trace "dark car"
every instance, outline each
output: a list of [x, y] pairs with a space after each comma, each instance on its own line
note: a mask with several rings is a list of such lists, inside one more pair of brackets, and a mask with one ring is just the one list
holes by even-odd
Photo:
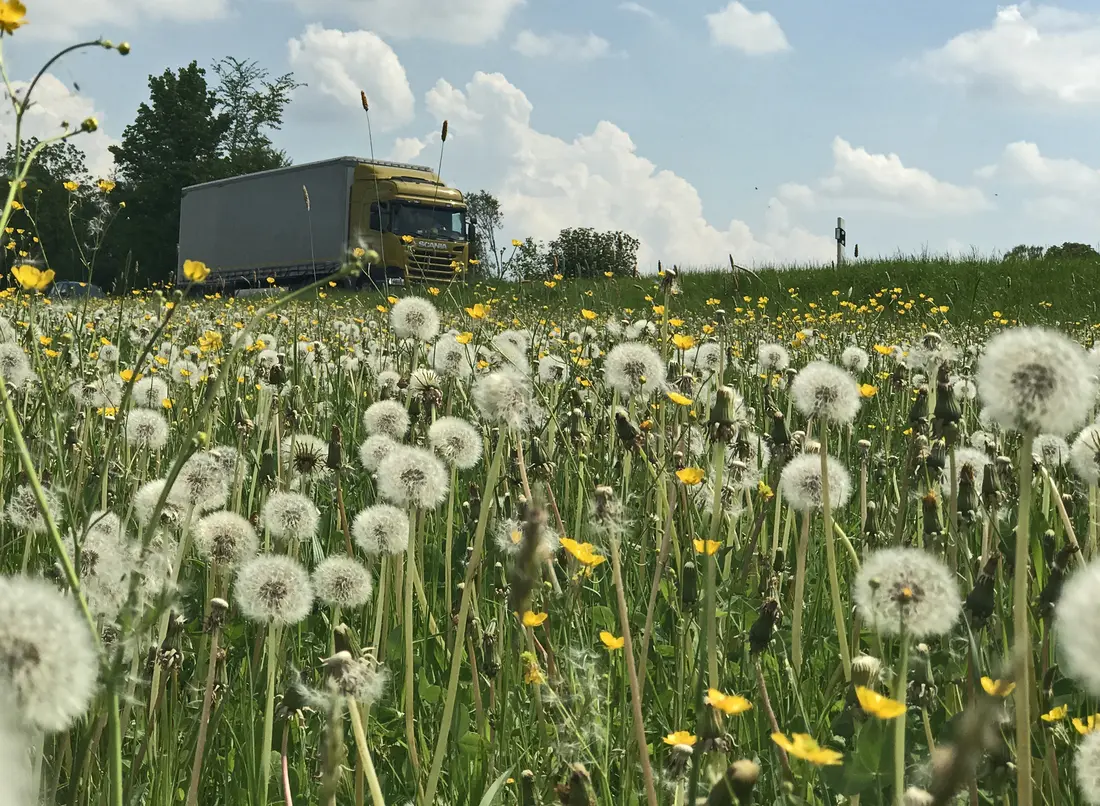
[[71, 299], [88, 297], [98, 299], [106, 297], [101, 288], [93, 284], [74, 281], [59, 281], [54, 283], [49, 292], [48, 296], [57, 299]]

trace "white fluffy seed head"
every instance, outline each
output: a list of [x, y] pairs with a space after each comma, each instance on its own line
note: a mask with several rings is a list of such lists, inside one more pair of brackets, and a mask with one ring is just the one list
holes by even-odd
[[545, 417], [545, 413], [535, 400], [533, 390], [527, 377], [511, 369], [505, 369], [492, 372], [478, 379], [475, 384], [472, 395], [475, 404], [484, 420], [490, 424], [507, 426], [517, 431], [523, 431], [540, 426]]
[[409, 413], [403, 404], [395, 400], [384, 400], [372, 403], [363, 414], [363, 423], [365, 431], [370, 435], [382, 435], [387, 436], [394, 440], [399, 440], [403, 438], [409, 429], [410, 421]]
[[169, 432], [169, 427], [166, 418], [158, 411], [147, 408], [135, 408], [127, 414], [125, 422], [125, 431], [128, 444], [133, 448], [157, 451], [163, 448], [167, 443]]
[[[781, 473], [780, 486], [784, 499], [796, 510], [805, 513], [820, 510], [823, 506], [821, 462], [820, 454], [800, 454], [788, 462]], [[845, 506], [850, 498], [852, 490], [850, 475], [839, 461], [830, 456], [827, 459], [827, 469], [830, 510], [834, 511]]]
[[[14, 491], [5, 508], [5, 513], [10, 524], [19, 531], [40, 534], [46, 534], [46, 524], [41, 512], [37, 499], [30, 485], [22, 485]], [[44, 489], [48, 509], [55, 522], [60, 522], [59, 515], [61, 511], [60, 503], [56, 495], [50, 489]]]
[[195, 511], [201, 513], [216, 510], [224, 507], [229, 495], [229, 479], [221, 462], [207, 450], [191, 455], [184, 464], [170, 492], [170, 500], [180, 508], [194, 507]]
[[777, 343], [767, 343], [759, 346], [757, 352], [758, 363], [761, 372], [769, 374], [783, 372], [790, 364], [790, 356], [786, 348]]
[[1081, 479], [1092, 485], [1100, 482], [1100, 424], [1094, 423], [1084, 428], [1075, 440], [1070, 452], [1070, 462], [1073, 469]]
[[850, 372], [858, 374], [866, 370], [870, 362], [869, 354], [864, 350], [855, 345], [851, 345], [842, 351], [840, 364]]
[[538, 373], [539, 381], [544, 384], [558, 384], [563, 382], [569, 378], [570, 373], [569, 364], [559, 356], [551, 354], [547, 354], [539, 359], [538, 364]]
[[147, 375], [137, 380], [134, 384], [131, 395], [135, 406], [156, 410], [162, 409], [164, 400], [170, 396], [166, 382], [155, 376]]
[[14, 694], [7, 691], [0, 691], [0, 802], [12, 806], [31, 806], [38, 801], [33, 794], [31, 767], [31, 740], [26, 726], [21, 718]]
[[245, 518], [231, 511], [219, 511], [205, 516], [196, 524], [193, 538], [196, 550], [203, 559], [222, 567], [235, 567], [242, 562], [255, 556], [259, 550], [259, 541], [252, 524]]
[[313, 592], [308, 572], [296, 560], [280, 555], [262, 555], [253, 558], [242, 565], [237, 574], [234, 590], [236, 600], [244, 616], [251, 621], [284, 625], [295, 624], [307, 618], [312, 608]]
[[18, 388], [23, 386], [34, 374], [29, 361], [25, 352], [19, 344], [4, 341], [0, 346], [0, 374], [4, 382]]
[[791, 384], [791, 394], [795, 405], [805, 416], [823, 419], [833, 423], [850, 424], [858, 413], [861, 401], [859, 387], [854, 378], [845, 370], [823, 361], [813, 361], [797, 373]]
[[472, 373], [474, 364], [470, 351], [467, 346], [459, 343], [453, 335], [444, 334], [430, 349], [427, 358], [428, 365], [443, 378], [468, 378]]
[[261, 524], [276, 540], [300, 542], [311, 539], [317, 532], [319, 524], [320, 514], [314, 502], [304, 495], [294, 492], [276, 492], [267, 499], [261, 511]]
[[358, 562], [346, 556], [332, 556], [320, 562], [313, 571], [313, 584], [318, 599], [325, 604], [348, 610], [360, 607], [370, 600], [373, 585], [370, 573]]
[[625, 397], [635, 397], [647, 399], [664, 386], [665, 367], [660, 355], [652, 346], [637, 342], [626, 342], [615, 346], [604, 359], [604, 374], [607, 385]]
[[715, 342], [706, 342], [686, 350], [684, 357], [684, 368], [689, 372], [704, 374], [710, 374], [718, 371], [721, 360], [721, 346]]
[[429, 341], [435, 337], [439, 331], [440, 321], [438, 312], [433, 304], [424, 298], [416, 297], [407, 297], [398, 301], [391, 310], [390, 315], [391, 326], [396, 336], [400, 339], [414, 338], [424, 342]]
[[392, 555], [401, 554], [407, 549], [410, 520], [405, 511], [388, 504], [379, 504], [367, 508], [358, 513], [354, 519], [351, 528], [354, 541], [368, 556]]
[[1086, 803], [1090, 806], [1100, 806], [1100, 731], [1094, 730], [1086, 735], [1079, 744], [1075, 752], [1074, 761], [1075, 774], [1077, 786]]
[[1040, 327], [1021, 327], [1001, 332], [989, 341], [979, 363], [976, 381], [985, 410], [994, 421], [1006, 429], [1047, 433], [1062, 436], [1069, 434], [1085, 421], [1096, 397], [1096, 380], [1084, 348], [1060, 333]]
[[[133, 505], [135, 517], [142, 527], [148, 525], [165, 486], [166, 479], [156, 479], [143, 485], [134, 496]], [[160, 518], [165, 522], [172, 524], [180, 523], [182, 517], [182, 511], [179, 505], [171, 500], [170, 496], [160, 514]]]
[[890, 548], [873, 553], [858, 572], [853, 593], [854, 602], [867, 623], [882, 634], [896, 635], [901, 632], [903, 620], [908, 635], [916, 640], [945, 634], [953, 628], [961, 612], [961, 601], [955, 576], [940, 559], [925, 551], [913, 548]]
[[419, 448], [401, 445], [394, 448], [379, 465], [377, 473], [379, 494], [386, 500], [397, 505], [431, 509], [439, 505], [446, 497], [449, 481], [448, 475], [442, 464], [432, 452]]
[[480, 432], [466, 420], [458, 417], [449, 416], [439, 418], [429, 429], [428, 435], [429, 441], [435, 451], [447, 462], [462, 470], [467, 470], [476, 466], [481, 459], [483, 446]]
[[363, 441], [359, 448], [359, 456], [361, 464], [369, 472], [375, 472], [380, 464], [399, 443], [390, 437], [383, 434], [374, 434]]
[[65, 730], [86, 712], [95, 693], [98, 670], [97, 652], [87, 624], [72, 599], [44, 581], [24, 576], [0, 577], [0, 690], [13, 693], [15, 702], [24, 721], [38, 730], [50, 733]]
[[[988, 455], [985, 451], [972, 447], [962, 447], [955, 450], [955, 464], [957, 476], [957, 481], [961, 481], [964, 472], [968, 469], [972, 472], [976, 485], [980, 489], [984, 475], [984, 469], [990, 462]], [[950, 464], [943, 469], [945, 486], [950, 483]]]
[[1094, 695], [1100, 695], [1100, 561], [1094, 560], [1085, 567], [1073, 573], [1065, 583], [1055, 609], [1054, 626], [1065, 672]]
[[1041, 434], [1034, 439], [1032, 451], [1034, 460], [1042, 464], [1049, 469], [1060, 467], [1069, 461], [1070, 451], [1068, 444], [1062, 437], [1050, 434]]
[[375, 659], [370, 657], [353, 658], [345, 652], [345, 657], [335, 659], [332, 671], [332, 679], [341, 695], [350, 697], [365, 704], [372, 704], [380, 699], [390, 678], [388, 670]]

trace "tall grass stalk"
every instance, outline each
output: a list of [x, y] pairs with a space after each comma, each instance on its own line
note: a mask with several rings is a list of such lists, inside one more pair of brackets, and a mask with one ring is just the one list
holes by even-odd
[[1016, 700], [1015, 726], [1017, 785], [1017, 806], [1031, 806], [1033, 802], [1033, 789], [1031, 769], [1030, 688], [1033, 679], [1029, 632], [1029, 592], [1030, 522], [1033, 472], [1032, 453], [1034, 433], [1029, 430], [1023, 433], [1018, 454], [1019, 498], [1013, 578], [1013, 644], [1027, 649], [1018, 684], [1023, 693]]

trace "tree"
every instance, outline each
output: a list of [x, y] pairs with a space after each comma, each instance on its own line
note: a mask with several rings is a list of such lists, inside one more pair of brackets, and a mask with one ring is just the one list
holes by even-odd
[[221, 142], [219, 156], [223, 161], [220, 171], [225, 177], [282, 167], [290, 163], [284, 151], [275, 148], [265, 130], [280, 130], [283, 114], [294, 90], [304, 85], [295, 81], [292, 72], [282, 75], [272, 81], [268, 80], [269, 72], [254, 62], [226, 56], [211, 68], [220, 81], [213, 92], [218, 111], [228, 117], [229, 124]]
[[[104, 237], [120, 210], [110, 182], [95, 183], [87, 171], [84, 152], [70, 141], [51, 143], [43, 149], [33, 163], [18, 197], [24, 209], [15, 211], [4, 239], [2, 270], [6, 277], [14, 264], [35, 261], [52, 268], [58, 279], [103, 282], [102, 272], [94, 271]], [[11, 180], [14, 167], [14, 144], [9, 143], [0, 163], [0, 171]], [[24, 156], [38, 145], [38, 138], [23, 141], [21, 152]]]
[[503, 227], [503, 215], [499, 200], [485, 189], [465, 196], [469, 215], [475, 223], [474, 241], [471, 245], [471, 257], [480, 261], [484, 271], [496, 279], [502, 279], [504, 271], [503, 256], [498, 252], [496, 235]]
[[1043, 259], [1044, 253], [1044, 247], [1040, 246], [1030, 246], [1022, 244], [1014, 247], [1004, 255], [1003, 260], [1007, 262], [1035, 261]]
[[1079, 261], [1086, 260], [1095, 262], [1100, 259], [1100, 254], [1092, 246], [1082, 243], [1066, 242], [1059, 246], [1053, 246], [1048, 249], [1045, 255], [1045, 259], [1050, 260]]
[[219, 151], [232, 122], [228, 113], [217, 113], [218, 99], [208, 87], [204, 70], [193, 61], [188, 67], [149, 77], [150, 103], [141, 103], [134, 122], [124, 129], [120, 145], [110, 147], [116, 162], [122, 196], [130, 213], [119, 234], [133, 254], [140, 281], [168, 280], [175, 275], [181, 191], [184, 187], [213, 179], [219, 175]]
[[528, 280], [548, 277], [550, 264], [544, 247], [533, 239], [529, 237], [521, 242], [513, 242], [513, 252], [503, 264], [502, 276], [509, 276], [516, 280]]
[[548, 257], [551, 270], [568, 278], [586, 277], [593, 278], [609, 273], [620, 276], [635, 276], [637, 264], [637, 253], [640, 243], [636, 238], [620, 231], [599, 232], [590, 228], [562, 229], [557, 239], [548, 244]]

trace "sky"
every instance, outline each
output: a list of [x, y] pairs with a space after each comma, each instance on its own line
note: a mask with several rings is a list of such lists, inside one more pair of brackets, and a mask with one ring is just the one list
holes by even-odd
[[[42, 82], [27, 132], [39, 135], [55, 132], [61, 121], [96, 115], [101, 130], [75, 139], [97, 175], [111, 173], [110, 152], [148, 94], [147, 77], [195, 61], [206, 68], [227, 55], [256, 61], [274, 76], [291, 71], [305, 86], [297, 90], [274, 141], [296, 164], [350, 154], [439, 166], [445, 182], [469, 192], [485, 188], [502, 200], [505, 238], [551, 239], [565, 226], [622, 230], [640, 238], [643, 271], [662, 261], [687, 268], [722, 265], [758, 266], [831, 261], [837, 216], [846, 219], [848, 255], [858, 242], [862, 256], [920, 253], [989, 254], [1023, 243], [1100, 242], [1100, 11], [1093, 0], [999, 5], [982, 0], [887, 3], [875, 0], [341, 0], [26, 0], [29, 23], [3, 42], [4, 63], [12, 80], [25, 82], [57, 47], [100, 36], [132, 44], [130, 56], [94, 48], [61, 59]], [[371, 99], [371, 133], [359, 101], [361, 88]], [[450, 132], [442, 153], [438, 130], [446, 118]], [[13, 137], [10, 115], [0, 119], [5, 138]]]

